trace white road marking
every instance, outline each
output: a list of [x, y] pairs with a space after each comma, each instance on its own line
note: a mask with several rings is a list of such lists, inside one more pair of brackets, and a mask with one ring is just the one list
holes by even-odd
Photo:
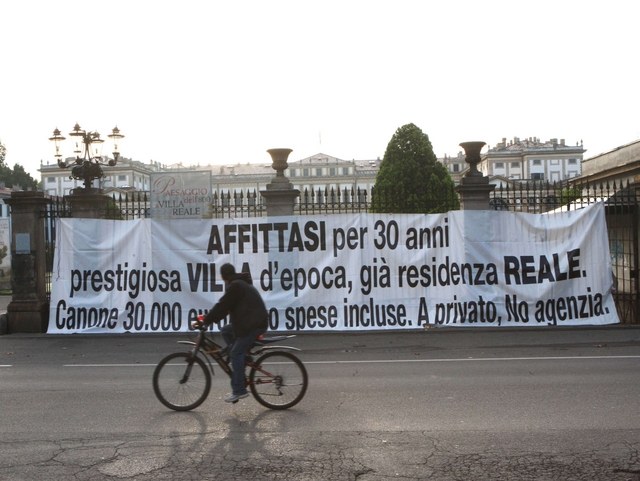
[[[640, 359], [640, 355], [625, 355], [621, 356], [569, 356], [547, 357], [535, 357], [473, 358], [433, 359], [414, 359], [392, 360], [345, 360], [323, 361], [303, 361], [305, 365], [326, 364], [354, 364], [397, 363], [418, 363], [441, 362], [485, 362], [489, 361], [496, 362], [528, 361], [569, 360], [607, 360], [630, 359]], [[158, 364], [67, 364], [63, 367], [153, 367]]]

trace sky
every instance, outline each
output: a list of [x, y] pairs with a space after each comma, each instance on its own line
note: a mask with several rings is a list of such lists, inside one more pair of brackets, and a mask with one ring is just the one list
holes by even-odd
[[429, 136], [437, 157], [458, 154], [460, 142], [480, 140], [493, 147], [504, 138], [564, 139], [569, 146], [583, 141], [586, 159], [640, 138], [640, 110], [637, 20], [640, 16], [640, 2], [623, 1], [591, 2], [564, 0], [529, 2], [500, 1], [360, 0], [283, 1], [153, 0], [70, 1], [24, 0], [0, 2], [0, 140], [7, 149], [6, 165], [20, 164], [39, 181], [39, 163], [55, 163], [52, 131], [58, 127], [68, 140], [62, 144], [64, 155], [73, 155], [68, 134], [77, 121], [83, 129], [100, 132], [104, 139], [116, 124], [125, 137], [120, 146], [121, 156], [147, 163], [198, 165], [224, 165], [271, 162], [267, 149], [290, 148], [292, 162], [321, 152], [345, 160], [381, 159], [396, 129], [411, 122]]

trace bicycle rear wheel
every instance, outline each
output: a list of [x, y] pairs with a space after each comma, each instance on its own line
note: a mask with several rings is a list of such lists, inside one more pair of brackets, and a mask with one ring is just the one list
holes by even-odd
[[306, 369], [301, 361], [290, 352], [269, 352], [259, 358], [255, 363], [257, 367], [252, 367], [249, 374], [250, 389], [255, 399], [264, 406], [271, 409], [280, 410], [289, 408], [295, 405], [304, 397], [308, 384], [308, 377]]
[[193, 358], [193, 363], [189, 366], [190, 353], [173, 353], [161, 360], [155, 369], [153, 376], [153, 387], [156, 395], [162, 404], [171, 409], [178, 411], [187, 411], [195, 408], [202, 404], [207, 397], [211, 387], [211, 375], [204, 361], [198, 357]]

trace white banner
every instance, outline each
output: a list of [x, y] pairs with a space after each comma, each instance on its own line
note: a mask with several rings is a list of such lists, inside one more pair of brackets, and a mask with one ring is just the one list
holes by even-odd
[[83, 219], [60, 219], [56, 249], [48, 333], [158, 332], [186, 331], [199, 314], [205, 314], [223, 293], [224, 284], [219, 275], [220, 266], [227, 262], [251, 274], [270, 311], [270, 328], [277, 331], [419, 329], [429, 326], [509, 326], [610, 324], [619, 322], [611, 293], [612, 277], [603, 203], [580, 210], [546, 215], [488, 211], [459, 211], [433, 215], [352, 214], [198, 220], [152, 220], [118, 221]]

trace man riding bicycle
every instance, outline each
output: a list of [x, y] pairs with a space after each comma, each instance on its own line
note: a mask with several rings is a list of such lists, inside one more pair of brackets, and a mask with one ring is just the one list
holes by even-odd
[[213, 307], [202, 321], [196, 321], [193, 327], [199, 327], [201, 322], [206, 325], [219, 322], [229, 314], [230, 323], [220, 329], [228, 348], [230, 346], [230, 356], [233, 373], [231, 381], [232, 393], [225, 401], [231, 403], [247, 397], [249, 394], [246, 388], [244, 370], [246, 353], [253, 344], [268, 329], [268, 312], [261, 296], [257, 289], [253, 286], [250, 274], [246, 273], [237, 274], [233, 265], [226, 262], [220, 269], [220, 274], [226, 285], [225, 293]]

